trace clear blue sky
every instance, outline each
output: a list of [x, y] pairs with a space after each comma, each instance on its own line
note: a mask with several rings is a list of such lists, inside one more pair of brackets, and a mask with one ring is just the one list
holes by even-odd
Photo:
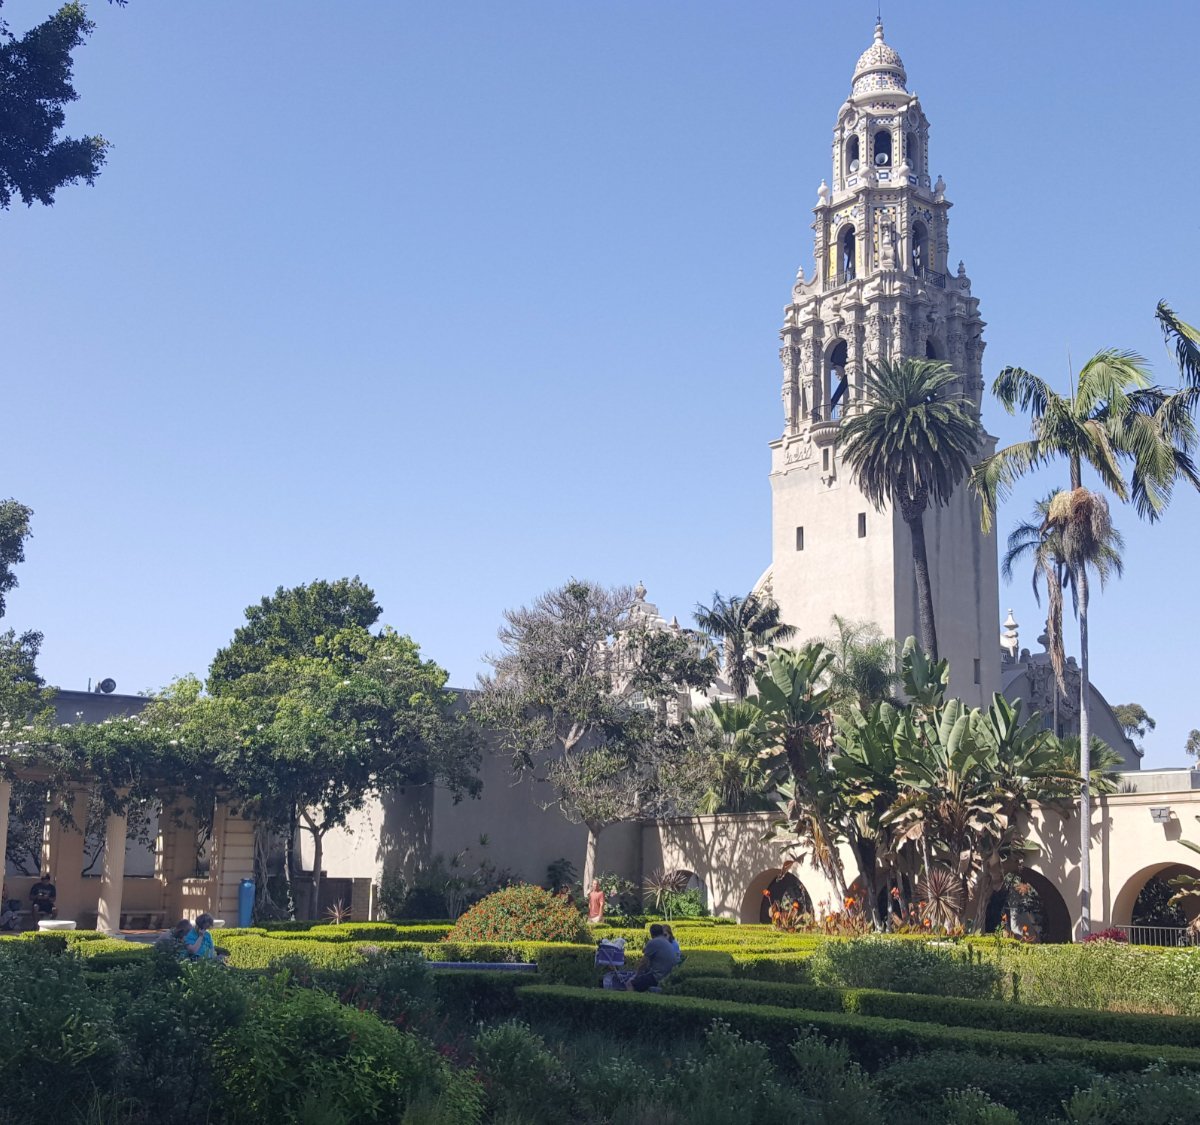
[[[747, 590], [769, 561], [768, 441], [781, 430], [777, 332], [798, 264], [812, 271], [810, 208], [829, 167], [832, 123], [874, 25], [875, 3], [483, 2], [133, 0], [124, 10], [95, 1], [96, 34], [78, 57], [71, 131], [103, 133], [115, 146], [96, 187], [63, 189], [56, 207], [0, 213], [6, 419], [1, 490], [35, 507], [35, 532], [5, 624], [45, 631], [44, 674], [66, 688], [108, 675], [133, 692], [206, 667], [249, 603], [280, 585], [358, 573], [377, 589], [386, 617], [469, 686], [506, 608], [574, 575], [645, 584], [664, 613], [686, 619], [697, 600]], [[1011, 362], [1065, 382], [1069, 365], [1108, 345], [1142, 350], [1166, 381], [1173, 371], [1151, 315], [1160, 296], [1199, 322], [1195, 65], [1184, 48], [1200, 39], [1200, 5], [1181, 3], [885, 3], [885, 25], [932, 122], [931, 157], [952, 198], [951, 259], [965, 258], [987, 324], [986, 378]], [[1193, 581], [1200, 499], [1185, 494], [1156, 528], [1117, 513], [1128, 542], [1126, 576], [1093, 602], [1094, 677], [1112, 701], [1139, 700], [1158, 720], [1146, 764], [1183, 765], [1186, 731], [1200, 724]], [[1001, 595], [1033, 648], [1042, 617], [1024, 579]], [[3, 15], [20, 30], [49, 13], [54, 0], [8, 0]], [[1002, 516], [1003, 531], [1062, 475], [1045, 473]], [[984, 417], [1005, 442], [1023, 431], [994, 407]]]

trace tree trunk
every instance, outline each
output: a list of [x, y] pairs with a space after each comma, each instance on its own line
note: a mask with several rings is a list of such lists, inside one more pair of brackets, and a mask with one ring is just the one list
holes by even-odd
[[290, 918], [295, 918], [303, 913], [302, 904], [299, 898], [300, 890], [300, 879], [299, 860], [296, 843], [298, 827], [294, 811], [289, 820], [288, 829], [285, 841], [285, 868], [288, 886], [288, 897], [287, 912]]
[[602, 827], [589, 822], [586, 826], [588, 832], [582, 884], [585, 898], [590, 891], [592, 882], [596, 877], [596, 862], [598, 837]]
[[301, 814], [305, 827], [312, 834], [314, 848], [313, 857], [313, 867], [308, 894], [308, 908], [306, 912], [308, 918], [314, 919], [318, 917], [320, 901], [319, 897], [323, 859], [323, 837], [325, 833], [325, 828], [319, 826], [306, 810]]
[[1088, 579], [1085, 565], [1079, 566], [1076, 578], [1079, 600], [1080, 662], [1080, 770], [1081, 777], [1080, 806], [1080, 938], [1087, 937], [1090, 931], [1090, 896], [1091, 888], [1090, 865], [1090, 838], [1091, 816], [1090, 787], [1090, 719], [1088, 705], [1089, 673], [1088, 624]]
[[922, 648], [934, 663], [939, 659], [934, 610], [923, 523], [923, 510], [902, 507], [902, 515], [910, 530], [918, 603], [919, 622]]

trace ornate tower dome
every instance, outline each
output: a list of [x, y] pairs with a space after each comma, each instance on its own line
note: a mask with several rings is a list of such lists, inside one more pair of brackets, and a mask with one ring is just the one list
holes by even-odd
[[892, 90], [906, 93], [907, 76], [900, 55], [884, 41], [884, 29], [881, 21], [876, 24], [873, 43], [859, 58], [854, 71], [852, 89], [854, 95]]

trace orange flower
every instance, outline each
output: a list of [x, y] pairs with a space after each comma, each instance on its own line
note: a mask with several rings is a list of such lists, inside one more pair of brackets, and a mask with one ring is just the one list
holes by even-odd
[[924, 920], [924, 926], [927, 927], [931, 927], [931, 920], [927, 918], [927, 919]]
[[847, 897], [844, 901], [845, 908], [849, 909], [854, 905], [855, 901], [854, 897]]
[[770, 893], [769, 889], [765, 889], [762, 891], [762, 895], [767, 898], [770, 898]]
[[891, 892], [891, 896], [893, 900], [899, 900], [901, 896], [900, 892], [898, 888], [892, 888]]

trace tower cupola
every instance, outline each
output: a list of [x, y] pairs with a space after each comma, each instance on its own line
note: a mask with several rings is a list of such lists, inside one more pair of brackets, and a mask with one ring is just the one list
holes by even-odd
[[907, 75], [899, 54], [884, 41], [884, 30], [881, 20], [876, 26], [872, 45], [860, 57], [853, 72], [852, 95], [875, 94], [886, 91], [906, 92]]

